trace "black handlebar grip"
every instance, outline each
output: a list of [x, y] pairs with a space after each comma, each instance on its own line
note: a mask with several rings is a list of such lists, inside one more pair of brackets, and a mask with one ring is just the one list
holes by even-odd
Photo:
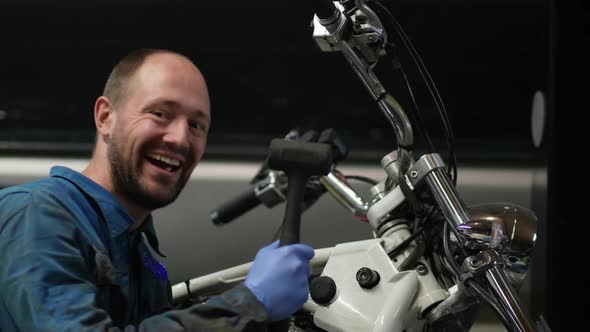
[[230, 222], [234, 219], [247, 212], [260, 204], [260, 200], [256, 197], [255, 187], [251, 187], [239, 195], [215, 209], [211, 211], [210, 216], [211, 221], [216, 225], [222, 225]]
[[314, 13], [318, 16], [319, 19], [323, 20], [327, 20], [337, 16], [339, 13], [339, 11], [331, 0], [313, 0], [312, 5]]

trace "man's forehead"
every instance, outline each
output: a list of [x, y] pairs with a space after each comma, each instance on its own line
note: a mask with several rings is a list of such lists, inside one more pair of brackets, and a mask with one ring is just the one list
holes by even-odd
[[148, 71], [157, 70], [168, 70], [175, 71], [177, 70], [182, 73], [194, 74], [198, 76], [203, 76], [199, 70], [193, 62], [185, 56], [170, 52], [160, 52], [147, 56], [143, 63], [139, 69], [144, 69]]
[[[128, 93], [133, 94], [142, 90], [154, 93], [153, 98], [161, 98], [156, 94], [160, 89], [167, 85], [176, 85], [180, 83], [183, 87], [187, 86], [194, 91], [190, 94], [196, 97], [208, 99], [208, 93], [206, 83], [202, 75], [196, 66], [189, 60], [179, 55], [178, 54], [158, 54], [150, 55], [138, 69], [129, 82], [128, 87]], [[167, 56], [160, 59], [156, 58], [158, 55]], [[179, 105], [169, 105], [173, 107]]]

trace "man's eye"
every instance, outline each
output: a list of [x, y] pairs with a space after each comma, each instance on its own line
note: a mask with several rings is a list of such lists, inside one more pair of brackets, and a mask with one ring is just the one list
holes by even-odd
[[165, 113], [162, 111], [156, 110], [154, 110], [150, 112], [152, 114], [156, 116], [156, 117], [163, 118], [165, 117]]
[[196, 129], [205, 130], [205, 126], [199, 121], [189, 121], [189, 126], [194, 129]]

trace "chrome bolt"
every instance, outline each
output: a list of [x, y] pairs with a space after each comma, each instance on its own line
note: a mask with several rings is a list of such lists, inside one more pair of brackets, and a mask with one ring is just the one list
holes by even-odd
[[418, 175], [418, 171], [415, 170], [410, 173], [410, 174], [412, 178], [416, 178]]

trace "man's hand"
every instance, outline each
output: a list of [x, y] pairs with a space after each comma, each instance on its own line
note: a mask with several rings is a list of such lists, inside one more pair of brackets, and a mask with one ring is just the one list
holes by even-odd
[[261, 249], [257, 254], [252, 266], [244, 283], [264, 306], [268, 313], [271, 320], [280, 320], [288, 317], [301, 307], [308, 298], [308, 280], [311, 270], [309, 262], [314, 255], [314, 249], [304, 244], [295, 244], [278, 247], [278, 240]]

